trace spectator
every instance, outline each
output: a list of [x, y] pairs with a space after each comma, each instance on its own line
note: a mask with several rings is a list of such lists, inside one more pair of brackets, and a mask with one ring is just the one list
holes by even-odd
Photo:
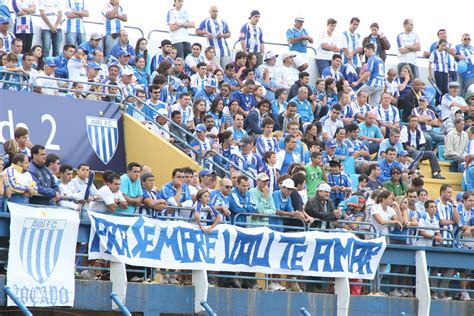
[[72, 182], [73, 170], [72, 166], [65, 164], [60, 166], [59, 171], [60, 178], [58, 186], [61, 197], [57, 204], [62, 207], [74, 210], [79, 212], [85, 202], [80, 192], [75, 190], [77, 189]]
[[298, 55], [295, 58], [295, 63], [299, 71], [301, 72], [305, 71], [308, 67], [308, 63], [306, 59], [307, 47], [309, 43], [313, 44], [313, 39], [303, 27], [303, 24], [305, 21], [304, 17], [296, 17], [293, 28], [288, 29], [286, 32], [286, 36], [289, 46], [290, 51], [294, 52]]
[[469, 141], [469, 136], [464, 130], [464, 120], [459, 118], [454, 120], [454, 128], [446, 135], [445, 142], [445, 149], [444, 158], [448, 160], [453, 160], [459, 164], [463, 163], [466, 155], [467, 155], [467, 145]]
[[384, 139], [379, 127], [377, 126], [376, 121], [376, 115], [372, 112], [366, 112], [365, 117], [363, 122], [359, 124], [360, 130], [359, 138], [365, 143], [367, 144], [370, 154], [378, 152], [380, 144]]
[[419, 73], [417, 65], [417, 51], [421, 50], [420, 42], [417, 33], [416, 35], [413, 31], [414, 22], [410, 19], [405, 19], [403, 23], [404, 31], [397, 36], [398, 52], [398, 56], [399, 60], [398, 69], [399, 72], [404, 65], [409, 65], [413, 74], [415, 78], [419, 78]]
[[376, 164], [373, 164], [369, 166], [368, 171], [368, 177], [367, 186], [371, 191], [382, 190], [384, 186], [384, 184], [380, 179], [382, 172], [382, 170], [380, 166]]
[[33, 54], [34, 59], [33, 68], [39, 71], [43, 70], [44, 65], [43, 50], [41, 46], [42, 45], [34, 45], [31, 49], [31, 51]]
[[[439, 230], [439, 222], [435, 215], [437, 210], [435, 201], [431, 200], [427, 200], [424, 204], [424, 208], [426, 209], [426, 214], [424, 217], [420, 218], [419, 225], [422, 229], [421, 228], [417, 230], [418, 236], [422, 237], [415, 240], [414, 246], [421, 246], [432, 247], [435, 241], [437, 243], [442, 243], [442, 237]], [[431, 230], [428, 228], [432, 228]]]
[[[261, 160], [254, 152], [254, 141], [252, 137], [246, 136], [241, 139], [240, 145], [241, 151], [234, 151], [231, 157], [231, 160], [240, 170], [244, 170], [254, 178], [263, 168], [263, 164]], [[233, 164], [229, 167], [231, 171], [236, 169]], [[253, 185], [253, 178], [251, 182]]]
[[29, 162], [28, 156], [22, 153], [18, 153], [13, 156], [11, 166], [4, 170], [1, 177], [1, 183], [2, 197], [3, 197], [4, 188], [12, 194], [8, 199], [10, 201], [16, 203], [28, 204], [31, 197], [37, 194], [37, 187], [30, 173], [28, 172]]
[[128, 206], [126, 201], [120, 189], [121, 183], [120, 176], [116, 174], [110, 174], [106, 179], [105, 185], [100, 188], [97, 192], [94, 200], [90, 204], [90, 210], [94, 211], [105, 212], [110, 212], [115, 213], [117, 208], [126, 209]]
[[419, 122], [420, 127], [426, 140], [426, 150], [431, 151], [433, 148], [433, 141], [435, 144], [435, 146], [439, 144], [444, 144], [444, 136], [442, 133], [434, 131], [433, 127], [441, 127], [441, 121], [437, 117], [435, 113], [430, 109], [428, 109], [428, 100], [424, 95], [417, 99], [419, 103], [419, 107], [414, 108], [411, 113], [411, 115], [417, 117]]
[[298, 153], [296, 149], [297, 149], [297, 139], [292, 135], [287, 135], [284, 140], [285, 148], [279, 151], [276, 156], [277, 160], [276, 165], [277, 170], [279, 170], [281, 175], [287, 173], [289, 167], [292, 163], [296, 163], [300, 164], [302, 162], [301, 157]]
[[341, 74], [340, 70], [342, 63], [342, 59], [341, 55], [337, 54], [334, 54], [331, 59], [331, 65], [323, 69], [321, 76], [326, 80], [329, 76], [337, 81], [341, 80], [343, 77], [342, 72]]
[[293, 53], [287, 53], [289, 52], [283, 54], [281, 58], [282, 60], [282, 66], [277, 67], [275, 70], [275, 80], [278, 85], [283, 88], [289, 90], [294, 83], [294, 82], [298, 81], [299, 75], [299, 71], [293, 67], [294, 63], [294, 57], [297, 56]]
[[38, 92], [42, 94], [49, 95], [59, 96], [58, 87], [57, 81], [54, 74], [56, 69], [56, 65], [53, 59], [48, 58], [44, 63], [44, 70], [38, 73], [38, 78], [35, 82], [34, 88], [34, 92]]
[[460, 84], [457, 82], [450, 82], [448, 85], [448, 90], [449, 92], [442, 97], [440, 106], [441, 112], [441, 118], [443, 123], [443, 127], [447, 135], [452, 129], [454, 121], [454, 114], [458, 111], [467, 112], [469, 109], [465, 101], [462, 97], [458, 95]]
[[200, 99], [204, 100], [205, 104], [205, 108], [206, 112], [209, 111], [210, 107], [211, 107], [212, 103], [216, 97], [216, 91], [218, 87], [218, 84], [216, 79], [211, 77], [207, 77], [202, 84], [203, 85], [196, 90], [194, 97], [194, 101]]
[[387, 149], [391, 147], [395, 149], [397, 155], [404, 149], [402, 144], [400, 141], [400, 132], [398, 129], [394, 128], [390, 130], [390, 134], [389, 138], [384, 139], [380, 144], [379, 150], [378, 153], [378, 158], [379, 160], [383, 158]]
[[36, 6], [33, 0], [24, 1], [12, 0], [12, 7], [16, 15], [14, 28], [15, 37], [21, 39], [23, 43], [23, 45], [21, 53], [29, 52], [31, 50], [33, 38], [34, 29], [33, 25], [32, 18], [36, 11]]
[[10, 20], [7, 16], [3, 15], [0, 15], [0, 40], [1, 38], [0, 45], [0, 50], [4, 50], [7, 54], [8, 53], [12, 50], [12, 44], [15, 37], [10, 31], [9, 33], [10, 24]]
[[122, 23], [127, 22], [128, 18], [120, 4], [120, 0], [110, 0], [106, 5], [102, 11], [102, 15], [104, 18], [104, 53], [107, 59], [109, 58], [112, 49], [119, 41], [119, 34], [123, 27]]
[[[86, 41], [86, 34], [83, 21], [83, 17], [89, 17], [89, 13], [85, 6], [85, 1], [83, 0], [81, 1], [74, 1], [74, 4], [69, 1], [67, 3], [67, 8], [65, 14], [67, 18], [66, 23], [66, 43], [78, 46]], [[92, 53], [92, 51], [88, 53]]]
[[244, 127], [248, 135], [263, 134], [262, 125], [262, 121], [269, 116], [268, 113], [270, 109], [271, 103], [266, 99], [264, 99], [257, 104], [256, 108], [250, 110], [248, 115], [244, 122]]
[[196, 29], [196, 34], [206, 37], [208, 41], [209, 47], [214, 47], [216, 52], [216, 56], [222, 67], [228, 64], [231, 60], [231, 51], [227, 42], [226, 39], [230, 38], [231, 34], [228, 26], [226, 22], [218, 17], [218, 10], [217, 6], [213, 5], [209, 8], [210, 17], [202, 21]]
[[259, 21], [260, 17], [260, 12], [257, 10], [253, 10], [250, 14], [249, 23], [243, 25], [240, 31], [239, 38], [242, 50], [247, 53], [255, 53], [257, 57], [256, 67], [262, 64], [263, 58], [265, 51], [262, 29], [257, 25]]
[[388, 40], [384, 35], [383, 32], [380, 32], [378, 23], [375, 22], [370, 25], [371, 34], [363, 39], [362, 44], [364, 48], [366, 44], [371, 43], [374, 45], [375, 51], [376, 56], [380, 57], [385, 63], [386, 57], [386, 53], [390, 48], [390, 44]]
[[[175, 168], [172, 172], [172, 180], [164, 185], [161, 191], [161, 195], [163, 199], [165, 199], [168, 205], [175, 207], [180, 207], [188, 208], [192, 207], [192, 203], [193, 203], [188, 185], [184, 183], [184, 175], [183, 169], [179, 168]], [[188, 210], [180, 210], [177, 215], [181, 217], [187, 218], [191, 218], [191, 212]], [[176, 211], [174, 214], [176, 215]]]
[[166, 212], [167, 202], [161, 198], [161, 194], [156, 189], [155, 184], [155, 180], [154, 175], [150, 172], [144, 172], [140, 177], [141, 184], [143, 193], [143, 206], [141, 205], [138, 209], [138, 214], [149, 216], [153, 218], [157, 218], [167, 213]]
[[60, 161], [60, 157], [53, 153], [51, 153], [46, 156], [45, 166], [48, 168], [52, 175], [54, 183], [58, 185], [59, 183], [59, 179], [56, 175], [59, 173], [61, 164]]
[[341, 42], [339, 38], [334, 31], [338, 22], [335, 19], [331, 18], [327, 20], [327, 26], [326, 30], [322, 32], [319, 36], [317, 40], [317, 57], [316, 62], [319, 74], [323, 74], [322, 73], [324, 69], [330, 66], [330, 62], [334, 54], [339, 54], [341, 51], [340, 42]]
[[371, 212], [370, 222], [375, 226], [376, 232], [382, 235], [382, 236], [388, 234], [389, 228], [385, 225], [396, 225], [399, 229], [403, 229], [402, 219], [402, 215], [398, 203], [394, 201], [394, 196], [392, 192], [386, 191], [382, 191], [378, 196], [377, 200], [377, 204], [372, 207]]
[[94, 55], [97, 49], [102, 51], [101, 43], [102, 35], [98, 33], [91, 33], [89, 41], [85, 41], [85, 33], [84, 36], [84, 41], [80, 42], [78, 45], [72, 44], [83, 50], [87, 55], [87, 60], [90, 61], [94, 60]]
[[306, 180], [308, 199], [312, 198], [316, 193], [316, 191], [320, 183], [324, 181], [327, 182], [327, 177], [323, 169], [322, 154], [319, 152], [311, 152], [311, 162], [305, 166], [306, 174]]
[[339, 118], [341, 114], [342, 110], [341, 105], [337, 104], [332, 107], [329, 116], [324, 122], [322, 127], [323, 131], [322, 136], [323, 140], [330, 140], [334, 139], [336, 131], [339, 128], [344, 128], [342, 120]]
[[28, 170], [37, 186], [37, 190], [40, 195], [32, 196], [29, 201], [31, 204], [48, 205], [54, 205], [60, 198], [59, 189], [54, 180], [53, 174], [51, 172], [46, 166], [46, 151], [44, 146], [40, 145], [34, 145], [31, 149], [32, 159], [30, 164]]
[[396, 167], [403, 171], [403, 169], [402, 165], [399, 162], [395, 160], [397, 153], [396, 149], [392, 147], [388, 147], [386, 151], [383, 159], [379, 160], [378, 164], [381, 170], [381, 173], [379, 177], [379, 181], [384, 183], [389, 180], [390, 180], [391, 176], [391, 170]]
[[[412, 85], [405, 94], [401, 93], [400, 98], [398, 104], [399, 107], [402, 111], [402, 122], [408, 122], [408, 116], [412, 113], [413, 109], [419, 107], [420, 103], [420, 98], [424, 96], [423, 93], [423, 81], [419, 78], [415, 78]], [[403, 69], [408, 69], [407, 67]], [[408, 73], [408, 70], [405, 71]]]
[[[269, 186], [270, 179], [266, 173], [260, 173], [256, 176], [257, 182], [257, 186], [249, 190], [250, 197], [251, 201], [255, 206], [255, 213], [265, 215], [276, 215], [276, 210], [272, 195], [272, 190]], [[251, 217], [250, 221], [255, 224], [264, 225], [269, 223], [269, 217]]]
[[[336, 209], [332, 200], [330, 199], [331, 189], [330, 185], [322, 181], [319, 185], [315, 196], [309, 199], [305, 206], [304, 211], [310, 218], [311, 227], [316, 228], [320, 228], [324, 229], [329, 228], [329, 222], [334, 221], [342, 217], [342, 213], [340, 209]], [[320, 219], [317, 222], [316, 219]]]
[[176, 103], [171, 106], [171, 112], [175, 111], [179, 111], [181, 115], [182, 121], [181, 119], [181, 124], [185, 124], [188, 129], [194, 129], [195, 125], [194, 124], [194, 116], [191, 104], [191, 97], [189, 93], [181, 93]]
[[391, 99], [391, 95], [386, 92], [381, 95], [381, 103], [375, 108], [375, 112], [377, 116], [377, 123], [379, 124], [381, 132], [385, 137], [390, 137], [390, 129], [396, 129], [400, 130], [401, 126], [399, 112], [397, 108], [390, 104]]
[[221, 215], [223, 221], [230, 222], [230, 217], [231, 213], [229, 209], [229, 196], [233, 187], [232, 181], [227, 178], [222, 178], [219, 182], [219, 189], [212, 190], [210, 194], [210, 199], [209, 204], [213, 206]]
[[257, 155], [262, 159], [265, 153], [271, 151], [276, 152], [279, 150], [278, 143], [275, 137], [272, 137], [272, 133], [274, 128], [274, 121], [269, 117], [265, 117], [265, 118], [258, 120], [261, 121], [261, 135], [257, 137], [256, 142]]
[[349, 30], [342, 32], [342, 41], [341, 45], [343, 53], [344, 60], [344, 64], [349, 64], [359, 72], [362, 67], [362, 64], [359, 56], [363, 51], [362, 38], [360, 34], [355, 32], [360, 24], [360, 19], [356, 17], [352, 17], [350, 21], [350, 25]]
[[150, 64], [149, 72], [152, 72], [156, 70], [161, 63], [162, 62], [166, 60], [167, 61], [172, 65], [174, 64], [174, 61], [170, 55], [171, 53], [172, 48], [172, 44], [170, 40], [166, 39], [165, 39], [161, 41], [161, 45], [160, 46], [161, 52], [157, 53], [156, 55], [152, 57]]
[[196, 66], [200, 63], [202, 63], [205, 61], [204, 56], [201, 55], [202, 51], [202, 45], [199, 43], [194, 43], [191, 48], [191, 53], [185, 56], [185, 71], [188, 76], [191, 76], [197, 72], [198, 72], [198, 66]]
[[135, 213], [136, 208], [140, 206], [142, 202], [143, 196], [143, 192], [139, 178], [140, 177], [141, 167], [138, 163], [134, 162], [130, 162], [127, 167], [127, 174], [122, 175], [120, 178], [120, 190], [127, 203], [127, 208], [118, 207], [117, 212], [122, 213], [126, 213], [131, 214]]
[[401, 196], [405, 196], [407, 192], [408, 188], [406, 184], [403, 182], [402, 175], [402, 171], [399, 167], [395, 167], [391, 169], [390, 173], [391, 177], [389, 181], [385, 182], [385, 188], [389, 191], [393, 193], [395, 197]]
[[39, 4], [39, 8], [41, 20], [40, 26], [41, 28], [41, 35], [43, 51], [43, 56], [47, 57], [50, 56], [50, 50], [52, 45], [52, 57], [58, 56], [60, 52], [60, 48], [62, 41], [62, 36], [61, 23], [63, 15], [62, 6], [59, 0], [41, 0]]
[[328, 181], [327, 184], [331, 186], [331, 191], [330, 198], [336, 208], [340, 202], [346, 199], [351, 195], [352, 191], [352, 185], [350, 180], [347, 174], [341, 172], [341, 162], [333, 160], [329, 162], [330, 171], [327, 176]]
[[219, 213], [213, 206], [214, 205], [209, 204], [210, 198], [210, 194], [209, 189], [205, 188], [199, 190], [196, 195], [196, 202], [194, 205], [194, 218], [199, 228], [206, 234], [210, 234], [221, 220]]
[[[110, 52], [110, 56], [111, 60], [118, 60], [121, 55], [130, 57], [128, 61], [128, 65], [133, 66], [135, 63], [135, 51], [134, 47], [130, 45], [128, 37], [128, 33], [125, 29], [121, 29], [118, 34], [118, 42], [111, 48]], [[121, 52], [124, 52], [129, 53], [125, 55]]]
[[183, 9], [183, 0], [174, 0], [174, 8], [168, 11], [167, 16], [167, 23], [169, 27], [170, 33], [170, 38], [172, 43], [174, 47], [177, 51], [177, 57], [185, 58], [189, 54], [191, 53], [191, 46], [188, 32], [188, 28], [195, 28], [195, 24], [187, 10]]
[[88, 183], [90, 175], [90, 167], [86, 163], [82, 163], [78, 165], [76, 175], [77, 176], [72, 179], [71, 183], [74, 187], [74, 191], [78, 192], [80, 199], [85, 199], [86, 195], [88, 195], [88, 199], [87, 199], [86, 203], [93, 201], [98, 191], [93, 182], [88, 187]]
[[246, 217], [240, 217], [236, 218], [239, 213], [255, 213], [256, 207], [254, 203], [252, 202], [250, 194], [248, 191], [250, 186], [248, 177], [244, 175], [239, 175], [236, 181], [236, 185], [232, 190], [229, 196], [229, 209], [231, 213], [232, 221], [238, 225], [238, 223], [246, 223]]

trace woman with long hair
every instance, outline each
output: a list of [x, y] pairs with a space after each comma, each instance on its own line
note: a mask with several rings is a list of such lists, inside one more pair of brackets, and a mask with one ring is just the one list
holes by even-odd
[[41, 45], [34, 45], [31, 50], [32, 53], [34, 58], [34, 62], [32, 67], [38, 71], [43, 70], [44, 66], [43, 51], [43, 49]]
[[194, 123], [196, 127], [198, 124], [204, 123], [204, 118], [206, 114], [206, 104], [204, 100], [202, 99], [196, 99], [193, 104], [194, 122]]
[[224, 106], [224, 102], [222, 98], [215, 98], [212, 103], [210, 109], [208, 113], [210, 115], [214, 118], [214, 126], [219, 132], [223, 132], [225, 124], [224, 125], [225, 120], [223, 110]]
[[145, 65], [144, 69], [147, 76], [151, 75], [150, 74], [150, 70], [151, 58], [147, 48], [148, 40], [145, 38], [139, 38], [136, 43], [135, 48], [135, 54], [136, 58], [141, 57], [143, 57], [145, 61]]
[[313, 143], [319, 143], [321, 138], [322, 130], [321, 124], [319, 122], [315, 122], [315, 123], [308, 125], [305, 130], [302, 141], [309, 149]]
[[406, 65], [401, 68], [398, 77], [394, 80], [396, 80], [398, 84], [399, 94], [400, 94], [399, 99], [401, 99], [409, 92], [412, 87], [412, 85], [414, 78], [410, 66]]
[[328, 77], [325, 81], [325, 88], [327, 100], [327, 105], [331, 108], [334, 104], [338, 103], [338, 97], [337, 92], [336, 81], [332, 77]]
[[391, 173], [391, 179], [385, 183], [385, 188], [389, 191], [393, 193], [396, 197], [406, 195], [408, 188], [407, 184], [404, 183], [402, 177], [402, 171], [399, 167], [395, 167], [391, 170], [390, 175]]
[[400, 209], [398, 203], [394, 201], [394, 196], [392, 192], [388, 191], [381, 191], [377, 198], [377, 204], [373, 206], [371, 210], [370, 221], [374, 226], [377, 232], [384, 234], [388, 234], [388, 228], [384, 225], [396, 225], [399, 229], [403, 229], [402, 217]]

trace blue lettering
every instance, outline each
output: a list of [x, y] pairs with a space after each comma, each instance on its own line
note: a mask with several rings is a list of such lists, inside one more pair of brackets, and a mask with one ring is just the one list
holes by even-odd
[[331, 272], [331, 268], [330, 255], [334, 241], [331, 239], [321, 239], [316, 241], [315, 249], [312, 262], [310, 266], [310, 271], [319, 271], [319, 261], [324, 261], [323, 272]]
[[69, 302], [69, 296], [68, 292], [66, 288], [62, 287], [59, 291], [60, 304], [64, 305], [65, 304]]
[[291, 260], [291, 269], [294, 270], [298, 270], [303, 271], [303, 267], [301, 264], [302, 258], [307, 249], [307, 245], [295, 245], [294, 247], [293, 254]]
[[290, 269], [289, 260], [290, 251], [293, 249], [294, 245], [299, 244], [304, 244], [305, 240], [305, 237], [289, 237], [281, 235], [279, 243], [283, 243], [286, 244], [283, 254], [280, 261], [280, 268], [285, 269]]
[[336, 238], [335, 240], [334, 238], [334, 257], [333, 272], [341, 272], [345, 271], [341, 263], [341, 259], [343, 258], [347, 260], [348, 257], [351, 252], [351, 248], [354, 241], [354, 239], [352, 238], [347, 239], [347, 243], [345, 247], [342, 244], [340, 239]]
[[364, 267], [367, 274], [371, 274], [372, 270], [370, 264], [372, 256], [376, 256], [382, 247], [382, 243], [368, 242], [363, 242], [358, 240], [354, 240], [354, 245], [352, 249], [351, 255], [351, 259], [349, 265], [349, 269], [352, 273], [353, 269], [353, 265], [358, 265], [357, 272], [364, 275]]
[[[134, 235], [137, 241], [137, 245], [133, 248], [132, 253], [133, 257], [137, 257], [151, 259], [153, 258], [153, 251], [147, 251], [147, 247], [153, 245], [153, 239], [155, 231], [155, 227], [151, 226], [144, 226], [145, 221], [143, 217], [140, 217], [131, 228]], [[141, 230], [143, 229], [143, 235]]]
[[49, 292], [50, 302], [52, 306], [56, 305], [58, 298], [58, 291], [56, 286], [52, 285], [50, 285], [49, 288]]
[[179, 244], [177, 236], [180, 228], [178, 227], [174, 227], [170, 236], [168, 236], [167, 231], [167, 227], [161, 228], [159, 232], [159, 237], [155, 249], [153, 250], [154, 256], [157, 260], [161, 260], [162, 255], [163, 247], [171, 248], [173, 255], [175, 260], [179, 261], [182, 260], [182, 256], [181, 251], [179, 248]]
[[258, 257], [258, 253], [260, 248], [261, 243], [263, 239], [263, 235], [262, 233], [261, 238], [257, 239], [253, 256], [252, 262], [252, 266], [257, 266], [270, 267], [269, 258], [269, 254], [275, 235], [274, 231], [268, 235], [268, 240], [264, 253], [262, 257]]
[[214, 230], [209, 234], [205, 234], [205, 240], [207, 255], [205, 259], [206, 263], [213, 264], [215, 263], [215, 248], [218, 235], [218, 231]]
[[39, 290], [41, 295], [41, 299], [40, 304], [49, 304], [47, 290], [45, 286], [41, 286], [43, 287], [39, 287]]
[[[126, 225], [118, 225], [103, 219], [92, 216], [94, 218], [95, 230], [95, 234], [93, 240], [91, 244], [91, 252], [100, 252], [101, 236], [107, 237], [107, 248], [105, 253], [111, 254], [114, 247], [118, 255], [122, 255], [126, 254], [126, 256], [131, 257], [128, 247], [127, 231], [130, 226]], [[116, 238], [118, 234], [121, 238], [122, 244], [120, 245]], [[119, 231], [117, 234], [117, 230]]]

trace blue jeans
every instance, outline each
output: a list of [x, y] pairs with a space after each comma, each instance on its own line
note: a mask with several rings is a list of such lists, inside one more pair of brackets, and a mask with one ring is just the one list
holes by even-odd
[[86, 35], [85, 33], [79, 33], [69, 32], [71, 33], [66, 33], [66, 44], [69, 44], [74, 45], [77, 47], [81, 44], [85, 42], [87, 40]]
[[60, 52], [61, 52], [63, 35], [61, 29], [57, 29], [59, 30], [57, 32], [53, 34], [50, 30], [42, 30], [41, 33], [43, 52], [43, 56], [46, 57], [50, 56], [50, 49], [52, 44], [53, 56], [53, 57], [58, 56]]
[[105, 45], [104, 54], [106, 59], [108, 60], [112, 48], [118, 43], [119, 43], [119, 38], [118, 34], [110, 34], [112, 35], [107, 35], [106, 34], [104, 43]]

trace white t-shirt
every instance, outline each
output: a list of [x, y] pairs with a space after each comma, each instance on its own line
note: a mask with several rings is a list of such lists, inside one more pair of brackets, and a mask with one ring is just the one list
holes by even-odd
[[[397, 37], [398, 48], [402, 48], [406, 46], [410, 46], [415, 44], [420, 41], [419, 40], [418, 35], [413, 32], [408, 33], [402, 32], [404, 33], [400, 33]], [[398, 52], [398, 56], [400, 64], [401, 63], [409, 63], [413, 65], [417, 65], [417, 56], [416, 52], [411, 52], [411, 51], [407, 53], [402, 53]]]
[[[39, 3], [39, 10], [44, 10], [47, 18], [52, 25], [55, 25], [56, 22], [59, 14], [59, 11], [63, 11], [63, 9], [60, 1], [58, 0], [40, 0]], [[39, 22], [40, 20], [40, 26], [42, 30], [49, 30], [49, 28], [47, 24], [40, 17]]]
[[333, 122], [330, 117], [324, 122], [323, 126], [322, 131], [328, 135], [329, 139], [334, 139], [335, 133], [338, 127], [344, 127], [343, 122], [339, 119], [336, 120], [336, 122]]
[[317, 40], [317, 59], [324, 60], [331, 60], [333, 55], [335, 54], [335, 52], [326, 50], [322, 48], [322, 44], [326, 44], [335, 45], [339, 47], [341, 46], [341, 42], [339, 36], [333, 32], [332, 36], [328, 36], [330, 35], [325, 31], [321, 33], [320, 33]]
[[385, 234], [389, 233], [387, 228], [383, 228], [383, 225], [378, 222], [375, 218], [375, 214], [379, 214], [385, 222], [392, 219], [395, 214], [396, 216], [396, 211], [391, 207], [387, 207], [387, 211], [383, 211], [381, 204], [377, 204], [372, 207], [371, 212], [371, 216], [370, 218], [371, 222], [375, 227], [377, 232], [380, 232]]
[[[173, 9], [168, 12], [167, 17], [167, 24], [169, 25], [171, 24], [188, 22], [192, 21], [190, 14], [184, 9], [179, 10]], [[170, 31], [170, 40], [173, 44], [177, 43], [186, 42], [190, 42], [187, 28], [180, 28], [174, 31]]]
[[[43, 73], [45, 72], [40, 72], [39, 76], [41, 77], [35, 81], [35, 85], [41, 87], [41, 93], [47, 95], [54, 95], [56, 91], [57, 92], [58, 92], [58, 88], [57, 81], [53, 79], [55, 78], [53, 74], [49, 76], [45, 76], [47, 75]], [[43, 77], [48, 77], [52, 79], [45, 78], [41, 78]]]
[[107, 206], [115, 203], [115, 199], [117, 199], [122, 202], [126, 201], [121, 191], [120, 190], [117, 192], [113, 193], [107, 185], [102, 186], [97, 192], [96, 197], [97, 200], [91, 202], [90, 205], [90, 210], [95, 211], [108, 211]]
[[[427, 212], [426, 217], [427, 218], [420, 218], [419, 222], [419, 226], [422, 227], [426, 227], [439, 228], [439, 222], [436, 217], [437, 216], [433, 216], [430, 220], [430, 216]], [[434, 240], [423, 237], [420, 235], [421, 238], [417, 239], [414, 243], [415, 246], [431, 246], [433, 245], [433, 241]], [[436, 232], [440, 232], [437, 230], [421, 229], [418, 231], [424, 231], [429, 234], [434, 236]]]

